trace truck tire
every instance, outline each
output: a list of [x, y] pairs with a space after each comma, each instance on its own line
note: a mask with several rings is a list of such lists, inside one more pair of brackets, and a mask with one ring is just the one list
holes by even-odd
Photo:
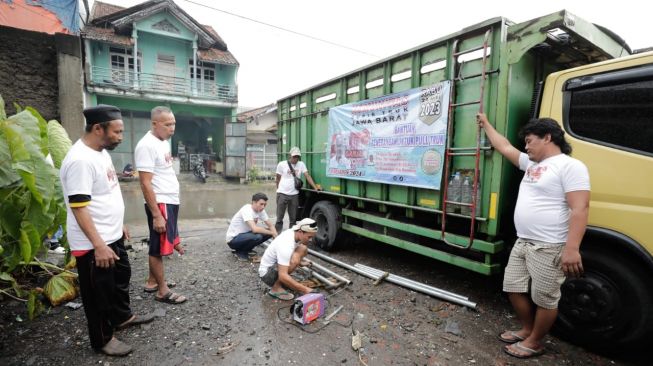
[[314, 238], [314, 242], [321, 248], [325, 250], [331, 250], [336, 247], [337, 240], [341, 225], [341, 216], [338, 206], [329, 201], [320, 201], [314, 204], [310, 212], [310, 217], [315, 220], [318, 226], [318, 231]]
[[562, 287], [562, 298], [559, 305], [559, 314], [555, 329], [562, 337], [592, 349], [607, 352], [635, 346], [642, 343], [651, 329], [653, 321], [653, 296], [650, 291], [651, 279], [641, 264], [633, 260], [628, 256], [596, 246], [592, 247], [581, 251], [584, 270], [584, 275], [580, 278], [568, 278]]

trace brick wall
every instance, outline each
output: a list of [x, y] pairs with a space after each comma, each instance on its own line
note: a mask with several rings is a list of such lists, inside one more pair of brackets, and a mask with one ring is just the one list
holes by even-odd
[[54, 36], [43, 33], [34, 32], [0, 26], [0, 93], [5, 101], [8, 116], [15, 113], [14, 102], [24, 107], [29, 106], [33, 107], [41, 113], [46, 120], [59, 119], [59, 109], [57, 54]]

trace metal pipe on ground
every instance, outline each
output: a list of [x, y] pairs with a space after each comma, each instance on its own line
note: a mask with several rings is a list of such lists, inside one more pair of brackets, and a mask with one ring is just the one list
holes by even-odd
[[[389, 282], [393, 283], [398, 284], [405, 287], [412, 286], [417, 289], [440, 294], [442, 296], [449, 296], [454, 297], [462, 301], [470, 301], [466, 297], [453, 293], [448, 292], [435, 287], [430, 286], [422, 284], [418, 282], [408, 282], [398, 279], [397, 276], [390, 275], [385, 279]], [[368, 273], [374, 276], [377, 276], [380, 280], [384, 273], [385, 272], [363, 269], [364, 270], [368, 271]]]
[[[438, 288], [422, 284], [418, 282], [407, 282], [402, 280], [396, 279], [398, 278], [394, 276], [390, 275], [385, 279], [386, 281], [399, 284], [403, 286], [414, 286], [418, 288], [433, 292], [438, 293], [444, 296], [451, 296], [459, 299], [462, 301], [469, 301], [467, 297], [462, 296], [442, 290]], [[369, 271], [371, 275], [379, 277], [380, 281], [383, 272], [379, 272]], [[388, 279], [394, 280], [393, 281], [388, 280]]]
[[[387, 281], [410, 289], [427, 294], [431, 296], [445, 300], [449, 302], [468, 307], [472, 309], [476, 309], [476, 303], [466, 300], [464, 300], [459, 297], [448, 295], [441, 292], [435, 291], [398, 280], [395, 278], [390, 278], [388, 275]], [[367, 276], [374, 276], [374, 273], [368, 271], [364, 271]], [[375, 279], [378, 277], [374, 277]]]
[[[392, 274], [389, 274], [388, 278], [392, 278], [400, 281], [429, 289], [462, 299], [463, 300], [469, 300], [467, 297], [435, 287], [400, 276]], [[385, 272], [356, 262], [355, 267], [371, 271], [369, 272], [378, 276], [382, 275]]]
[[309, 263], [310, 261], [312, 267], [329, 276], [333, 277], [347, 285], [351, 284], [353, 282], [348, 279], [338, 274], [319, 264], [309, 260]]
[[348, 264], [320, 253], [315, 251], [311, 249], [308, 249], [309, 254], [317, 257], [325, 261], [342, 267], [356, 273], [369, 278], [375, 279], [377, 278], [373, 276], [360, 269]]
[[328, 279], [317, 272], [310, 269], [311, 268], [304, 267], [300, 267], [304, 272], [308, 273], [308, 274], [324, 284], [326, 289], [330, 289], [335, 288], [339, 286], [340, 285], [332, 282]]
[[[462, 298], [460, 295], [454, 296], [448, 295], [441, 292], [437, 292], [427, 288], [417, 286], [413, 284], [399, 281], [393, 277], [392, 281], [388, 280], [388, 281], [429, 295], [446, 300], [450, 302], [469, 307], [469, 308], [476, 309], [476, 303], [471, 302]], [[315, 251], [311, 249], [308, 249], [309, 254], [313, 255], [321, 259], [350, 270], [363, 276], [376, 280], [380, 277], [366, 271]]]

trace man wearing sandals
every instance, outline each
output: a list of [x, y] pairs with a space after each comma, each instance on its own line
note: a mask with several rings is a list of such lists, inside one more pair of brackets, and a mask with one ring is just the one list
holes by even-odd
[[72, 254], [76, 259], [81, 296], [87, 321], [91, 346], [97, 351], [112, 356], [126, 356], [133, 348], [114, 337], [114, 331], [130, 326], [149, 322], [154, 319], [154, 314], [134, 315], [130, 307], [129, 289], [131, 269], [124, 243], [125, 239], [129, 240], [128, 230], [123, 226], [124, 204], [116, 172], [110, 156], [106, 150], [112, 150], [122, 142], [123, 124], [120, 110], [114, 106], [100, 105], [83, 110], [86, 121], [85, 133], [72, 147], [65, 157], [60, 170], [60, 177], [67, 208], [67, 237]]
[[292, 289], [303, 294], [306, 294], [314, 291], [313, 289], [300, 283], [290, 276], [290, 275], [300, 264], [308, 252], [307, 246], [309, 242], [315, 235], [318, 229], [315, 221], [309, 218], [305, 218], [297, 223], [289, 229], [283, 232], [273, 240], [265, 251], [261, 260], [259, 268], [259, 276], [264, 283], [271, 287], [268, 294], [273, 297], [282, 300], [291, 300], [295, 297], [283, 288], [285, 287]]
[[[518, 330], [499, 333], [499, 340], [510, 344], [503, 348], [507, 354], [520, 358], [540, 356], [545, 351], [543, 339], [557, 318], [557, 307], [561, 294], [560, 287], [567, 276], [580, 276], [583, 270], [579, 248], [587, 225], [590, 193], [589, 172], [583, 163], [570, 157], [571, 147], [564, 138], [564, 132], [556, 121], [547, 118], [535, 119], [526, 124], [520, 133], [525, 142], [526, 153], [522, 153], [511, 145], [509, 141], [495, 130], [483, 113], [477, 115], [478, 125], [484, 129], [493, 147], [511, 162], [525, 172], [520, 187], [514, 214], [514, 220], [518, 238], [511, 252], [509, 261], [505, 271], [503, 289], [508, 294], [522, 327]], [[528, 294], [530, 281], [530, 299]]]
[[173, 248], [183, 255], [184, 251], [179, 238], [177, 223], [177, 218], [179, 210], [179, 184], [174, 170], [169, 140], [174, 133], [176, 121], [173, 113], [168, 107], [158, 106], [151, 110], [151, 129], [138, 143], [135, 149], [135, 164], [138, 171], [141, 188], [145, 199], [145, 209], [147, 217], [149, 230], [149, 276], [144, 288], [145, 292], [156, 292], [155, 300], [166, 303], [179, 304], [186, 301], [186, 297], [171, 291], [170, 286], [165, 280], [162, 256], [170, 256], [173, 252]]

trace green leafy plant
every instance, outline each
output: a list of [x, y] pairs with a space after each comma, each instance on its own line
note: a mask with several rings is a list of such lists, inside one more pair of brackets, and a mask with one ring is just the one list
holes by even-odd
[[258, 166], [254, 165], [248, 169], [247, 174], [248, 181], [253, 182], [255, 182], [260, 178], [261, 172]]
[[[66, 132], [58, 122], [53, 120], [47, 122], [34, 108], [16, 106], [17, 114], [7, 117], [4, 102], [0, 95], [0, 203], [0, 282], [0, 293], [27, 302], [30, 319], [35, 315], [40, 307], [37, 303], [35, 291], [19, 281], [20, 275], [33, 268], [41, 268], [55, 277], [54, 272], [61, 273], [67, 271], [50, 264], [39, 261], [36, 257], [44, 248], [42, 240], [45, 236], [56, 231], [59, 225], [65, 225], [66, 209], [59, 178], [58, 170], [65, 155], [71, 146], [71, 142]], [[58, 298], [57, 294], [46, 294], [47, 298]], [[54, 167], [45, 159], [50, 154]], [[62, 286], [50, 286], [58, 291]]]

